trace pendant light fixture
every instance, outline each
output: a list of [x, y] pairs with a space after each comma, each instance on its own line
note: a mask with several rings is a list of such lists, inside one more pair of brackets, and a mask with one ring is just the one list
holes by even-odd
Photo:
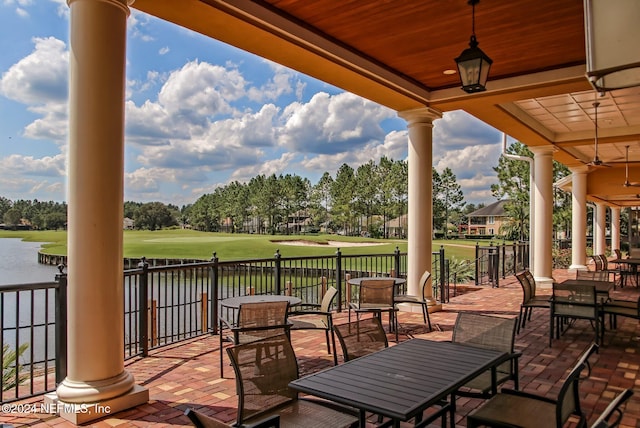
[[459, 57], [455, 58], [457, 65], [460, 79], [462, 84], [462, 88], [465, 92], [470, 93], [485, 91], [490, 68], [493, 61], [479, 48], [475, 33], [475, 5], [479, 3], [479, 0], [468, 0], [468, 4], [472, 6], [472, 33], [470, 38], [469, 47], [462, 52]]

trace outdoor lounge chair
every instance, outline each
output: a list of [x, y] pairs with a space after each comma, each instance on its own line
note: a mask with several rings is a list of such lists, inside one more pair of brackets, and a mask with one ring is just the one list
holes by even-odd
[[232, 336], [225, 339], [235, 344], [239, 344], [251, 342], [270, 336], [288, 332], [291, 326], [287, 321], [289, 303], [286, 301], [275, 301], [273, 302], [265, 302], [247, 303], [240, 305], [235, 322], [231, 323], [222, 317], [220, 317], [220, 376], [224, 378], [223, 344], [224, 340], [223, 335], [223, 325], [225, 325], [230, 329]]
[[527, 270], [515, 275], [520, 284], [523, 291], [523, 299], [520, 308], [519, 321], [517, 327], [517, 335], [520, 331], [520, 327], [524, 329], [526, 321], [531, 319], [531, 313], [533, 308], [550, 308], [549, 296], [536, 296], [536, 286], [534, 276]]
[[[514, 381], [514, 389], [519, 390], [518, 362], [522, 353], [514, 351], [515, 332], [518, 319], [514, 317], [508, 318], [490, 315], [465, 312], [459, 312], [453, 330], [452, 342], [485, 349], [491, 349], [506, 352], [510, 355], [510, 359], [496, 368], [496, 386], [510, 380]], [[471, 397], [486, 398], [490, 397], [494, 386], [490, 369], [479, 376], [466, 383], [462, 389], [456, 391], [456, 395]]]
[[428, 303], [425, 294], [427, 288], [430, 284], [431, 274], [429, 271], [425, 271], [420, 279], [421, 288], [421, 295], [398, 294], [394, 296], [394, 305], [403, 304], [417, 304], [421, 305], [423, 314], [424, 323], [428, 325], [429, 331], [433, 331], [432, 330], [431, 322], [428, 310]]
[[308, 303], [297, 305], [296, 308], [301, 308], [290, 312], [288, 316], [288, 321], [291, 325], [291, 330], [324, 330], [326, 334], [327, 350], [330, 355], [333, 349], [334, 362], [337, 366], [337, 354], [335, 349], [336, 345], [332, 319], [331, 305], [337, 294], [337, 289], [331, 286], [326, 291], [323, 296], [320, 304]]
[[279, 415], [279, 427], [334, 428], [357, 426], [359, 419], [357, 410], [320, 400], [315, 400], [298, 397], [298, 393], [288, 387], [289, 382], [298, 378], [299, 374], [296, 357], [288, 335], [282, 334], [255, 341], [226, 348], [236, 375], [236, 390], [238, 397], [237, 426], [243, 426], [273, 415]]
[[562, 428], [572, 414], [579, 419], [577, 426], [585, 426], [586, 418], [580, 407], [579, 383], [582, 371], [586, 368], [590, 374], [589, 357], [599, 348], [594, 342], [581, 356], [564, 381], [555, 400], [540, 395], [519, 391], [504, 389], [467, 416], [467, 428], [474, 428], [479, 426], [537, 428], [543, 427], [548, 428], [555, 427]]

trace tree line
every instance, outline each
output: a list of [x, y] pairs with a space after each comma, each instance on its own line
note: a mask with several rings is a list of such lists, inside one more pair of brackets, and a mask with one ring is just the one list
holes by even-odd
[[[344, 163], [333, 176], [326, 171], [315, 184], [295, 174], [259, 175], [245, 183], [234, 181], [198, 198], [194, 203], [180, 207], [160, 202], [124, 202], [124, 216], [133, 219], [135, 229], [153, 230], [171, 227], [190, 227], [196, 230], [262, 234], [316, 232], [323, 230], [348, 235], [365, 235], [375, 237], [392, 237], [386, 225], [390, 219], [400, 219], [399, 230], [406, 230], [406, 216], [408, 205], [408, 162], [381, 157], [377, 163], [372, 160], [355, 169]], [[529, 219], [529, 164], [501, 157], [495, 168], [499, 182], [491, 186], [492, 194], [496, 199], [509, 199], [506, 208], [510, 220], [499, 233], [506, 239], [528, 239]], [[455, 233], [467, 214], [483, 206], [466, 203], [455, 175], [449, 167], [439, 172], [433, 167], [433, 230], [443, 232], [448, 230]], [[27, 224], [36, 229], [56, 229], [66, 227], [66, 203], [12, 200], [0, 196], [0, 218], [4, 220], [5, 226]], [[570, 195], [554, 189], [554, 224], [557, 230], [570, 230]], [[517, 142], [508, 147], [508, 153], [532, 157], [531, 153], [525, 145]], [[554, 181], [568, 174], [569, 170], [561, 164], [554, 161]]]

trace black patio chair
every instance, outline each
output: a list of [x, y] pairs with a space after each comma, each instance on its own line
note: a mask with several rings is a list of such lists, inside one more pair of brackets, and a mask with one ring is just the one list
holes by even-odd
[[[220, 350], [220, 377], [224, 377], [223, 343], [225, 340], [237, 344], [252, 342], [268, 336], [272, 336], [284, 333], [288, 333], [291, 326], [287, 321], [289, 302], [285, 301], [275, 301], [273, 302], [267, 302], [245, 303], [239, 306], [236, 319], [230, 322], [221, 316], [219, 320]], [[231, 336], [224, 337], [223, 330], [224, 325], [231, 331]]]
[[632, 389], [625, 389], [612, 400], [603, 412], [589, 428], [614, 428], [619, 426], [623, 415], [623, 411], [622, 407], [633, 394]]
[[339, 340], [343, 353], [343, 357], [345, 362], [377, 351], [388, 347], [388, 340], [386, 334], [378, 317], [373, 317], [369, 318], [362, 318], [358, 320], [344, 324], [338, 325], [334, 325], [334, 330]]
[[507, 318], [498, 316], [465, 312], [459, 312], [453, 330], [452, 342], [459, 343], [479, 348], [496, 350], [505, 352], [509, 354], [509, 359], [496, 368], [496, 381], [494, 386], [491, 370], [485, 372], [465, 384], [463, 388], [456, 391], [456, 395], [481, 398], [491, 397], [494, 387], [510, 380], [514, 382], [514, 389], [519, 390], [519, 382], [518, 363], [521, 353], [514, 350], [516, 326], [518, 321], [516, 317]]
[[395, 291], [395, 279], [376, 278], [374, 279], [363, 279], [359, 284], [357, 299], [349, 302], [348, 313], [349, 323], [351, 320], [351, 311], [354, 311], [358, 320], [363, 313], [371, 313], [376, 317], [381, 319], [383, 311], [389, 313], [389, 329], [395, 332], [396, 343], [398, 340], [398, 330], [396, 313], [398, 312], [394, 299]]
[[299, 372], [296, 357], [288, 335], [282, 334], [227, 348], [227, 352], [231, 361], [236, 377], [236, 390], [238, 398], [237, 427], [263, 420], [267, 417], [279, 415], [279, 427], [329, 428], [354, 427], [359, 424], [359, 411], [333, 403], [299, 397], [297, 392], [289, 388], [288, 384], [299, 377]]
[[288, 321], [291, 325], [291, 330], [324, 330], [326, 335], [327, 349], [330, 355], [333, 349], [334, 364], [338, 365], [337, 358], [336, 345], [332, 318], [331, 305], [337, 294], [337, 288], [330, 286], [324, 293], [320, 304], [308, 303], [304, 303], [296, 306], [296, 308], [301, 308], [289, 312]]
[[467, 427], [472, 428], [483, 426], [497, 427], [546, 428], [562, 428], [572, 414], [578, 418], [577, 427], [586, 425], [586, 416], [582, 411], [580, 405], [579, 383], [582, 371], [587, 369], [589, 375], [591, 368], [588, 359], [599, 348], [594, 342], [580, 357], [562, 384], [556, 400], [544, 396], [505, 388], [467, 416]]
[[525, 329], [526, 321], [531, 319], [532, 308], [542, 308], [549, 309], [550, 307], [549, 296], [536, 296], [536, 286], [534, 276], [527, 270], [526, 270], [515, 275], [519, 282], [523, 292], [523, 299], [520, 307], [519, 320], [516, 333], [519, 334], [521, 328]]
[[421, 295], [399, 294], [394, 295], [394, 305], [403, 304], [421, 305], [422, 309], [424, 323], [428, 325], [429, 331], [432, 331], [432, 327], [428, 309], [428, 302], [426, 296], [427, 287], [430, 286], [431, 273], [429, 271], [425, 271], [420, 279], [421, 291]]
[[[185, 412], [185, 414], [190, 420], [192, 424], [195, 428], [228, 428], [232, 426], [213, 417], [203, 414], [205, 413], [188, 408]], [[280, 424], [279, 415], [275, 415], [252, 424], [245, 424], [241, 426], [232, 425], [237, 428], [279, 428]]]

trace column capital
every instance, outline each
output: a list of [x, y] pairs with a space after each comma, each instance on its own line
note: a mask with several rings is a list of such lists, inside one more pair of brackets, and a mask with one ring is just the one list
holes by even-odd
[[410, 126], [417, 124], [426, 124], [431, 125], [433, 121], [437, 119], [442, 118], [442, 113], [438, 110], [428, 107], [420, 107], [422, 108], [417, 108], [398, 112], [398, 116], [406, 120]]
[[584, 174], [588, 173], [589, 167], [585, 165], [583, 165], [579, 166], [569, 167], [569, 171], [570, 170], [572, 174]]
[[[83, 0], [86, 1], [98, 2], [99, 1], [105, 3], [103, 2], [109, 3], [118, 7], [122, 8], [129, 16], [130, 12], [129, 7], [130, 6], [136, 1], [134, 0]], [[66, 0], [68, 6], [71, 7], [72, 3], [75, 3], [82, 0]]]
[[546, 145], [548, 146], [539, 146], [529, 147], [529, 150], [536, 156], [551, 155], [555, 152], [555, 148], [552, 146]]

